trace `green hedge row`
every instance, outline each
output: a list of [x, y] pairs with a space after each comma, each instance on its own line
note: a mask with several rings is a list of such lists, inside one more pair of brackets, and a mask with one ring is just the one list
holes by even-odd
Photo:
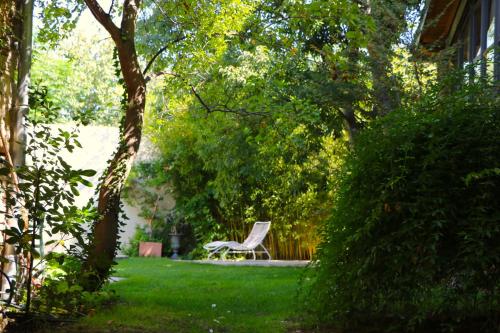
[[500, 317], [500, 101], [492, 88], [484, 85], [470, 85], [454, 91], [435, 89], [410, 109], [397, 111], [375, 122], [358, 137], [353, 151], [348, 158], [338, 183], [333, 215], [323, 229], [323, 242], [320, 246], [317, 269], [307, 307], [312, 309], [322, 323], [353, 332], [403, 332], [407, 331], [428, 332], [499, 332]]

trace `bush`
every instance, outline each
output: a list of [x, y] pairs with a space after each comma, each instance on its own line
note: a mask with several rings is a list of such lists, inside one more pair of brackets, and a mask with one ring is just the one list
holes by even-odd
[[498, 96], [490, 88], [483, 85], [470, 85], [450, 93], [443, 93], [443, 89], [435, 89], [423, 100], [409, 110], [396, 111], [384, 118], [372, 123], [370, 128], [360, 134], [337, 183], [335, 205], [332, 216], [323, 228], [323, 240], [318, 253], [318, 263], [306, 303], [322, 322], [348, 331], [395, 332], [498, 332], [500, 321], [500, 107]]
[[115, 296], [113, 291], [108, 291], [86, 292], [82, 286], [82, 281], [84, 277], [82, 274], [82, 262], [80, 258], [60, 253], [53, 252], [46, 256], [45, 269], [41, 272], [41, 277], [36, 279], [40, 283], [35, 285], [35, 290], [33, 304], [36, 311], [41, 314], [49, 314], [53, 316], [68, 316], [83, 315], [91, 312], [111, 301], [115, 300]]

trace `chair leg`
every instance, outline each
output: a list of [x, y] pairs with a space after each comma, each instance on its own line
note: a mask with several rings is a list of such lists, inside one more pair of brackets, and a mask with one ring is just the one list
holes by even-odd
[[211, 257], [216, 255], [219, 254], [222, 260], [223, 254], [224, 256], [225, 251], [224, 251], [219, 248], [218, 248], [216, 249], [215, 249], [209, 252], [207, 259], [209, 260]]
[[217, 254], [220, 254], [221, 252], [221, 248], [216, 248], [210, 251], [209, 252], [207, 259], [209, 260], [211, 257]]
[[263, 249], [268, 257], [268, 260], [272, 260], [271, 256], [269, 252], [264, 246], [265, 245], [261, 244], [260, 245]]
[[256, 260], [256, 255], [254, 250], [252, 250], [253, 260]]

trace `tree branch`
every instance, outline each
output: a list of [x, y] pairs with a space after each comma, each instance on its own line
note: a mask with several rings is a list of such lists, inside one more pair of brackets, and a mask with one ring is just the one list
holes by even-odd
[[264, 112], [254, 112], [248, 111], [245, 109], [232, 109], [230, 108], [226, 105], [218, 105], [214, 107], [210, 107], [203, 99], [197, 91], [193, 85], [190, 85], [191, 91], [203, 107], [207, 112], [208, 113], [219, 112], [228, 113], [232, 113], [244, 116], [267, 116], [268, 114]]
[[[238, 109], [233, 109], [228, 106], [227, 103], [223, 104], [219, 104], [213, 107], [208, 105], [208, 104], [201, 96], [197, 91], [193, 84], [190, 84], [187, 80], [177, 73], [171, 72], [160, 72], [153, 74], [156, 76], [164, 75], [168, 75], [179, 78], [187, 85], [189, 86], [192, 93], [198, 101], [207, 112], [209, 114], [215, 112], [231, 113], [240, 115], [245, 116], [268, 116], [269, 114], [265, 112], [252, 112], [242, 108]], [[147, 81], [151, 80], [148, 76]], [[228, 101], [231, 99], [228, 97]]]
[[115, 40], [119, 40], [120, 36], [120, 30], [113, 22], [110, 15], [106, 13], [97, 1], [98, 0], [83, 0], [93, 15], [100, 24], [110, 33], [111, 37]]
[[200, 103], [207, 111], [209, 113], [213, 112], [211, 108], [208, 106], [197, 92], [193, 85], [190, 85], [191, 91]]
[[112, 0], [109, 8], [108, 15], [111, 15], [114, 5], [115, 0]]
[[166, 50], [168, 46], [166, 45], [164, 46], [158, 50], [155, 54], [150, 60], [143, 71], [143, 75], [147, 75], [146, 74], [158, 56]]
[[172, 44], [177, 43], [187, 38], [185, 36], [181, 36], [169, 42], [164, 46], [158, 50], [148, 63], [143, 72], [143, 75], [147, 75], [146, 74], [152, 65], [159, 55], [165, 51], [168, 47], [168, 46]]
[[150, 75], [145, 78], [145, 81], [148, 82], [154, 77], [158, 77], [163, 75], [167, 75], [175, 77], [180, 77], [180, 75], [176, 73], [164, 71], [159, 71], [161, 72], [157, 72]]

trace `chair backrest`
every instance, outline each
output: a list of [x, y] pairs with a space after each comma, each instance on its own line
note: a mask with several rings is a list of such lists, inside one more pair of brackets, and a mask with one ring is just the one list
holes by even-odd
[[272, 222], [269, 221], [265, 222], [255, 222], [252, 229], [250, 233], [243, 243], [243, 247], [244, 246], [250, 249], [253, 249], [262, 243], [262, 242], [266, 236], [270, 228], [271, 223]]

